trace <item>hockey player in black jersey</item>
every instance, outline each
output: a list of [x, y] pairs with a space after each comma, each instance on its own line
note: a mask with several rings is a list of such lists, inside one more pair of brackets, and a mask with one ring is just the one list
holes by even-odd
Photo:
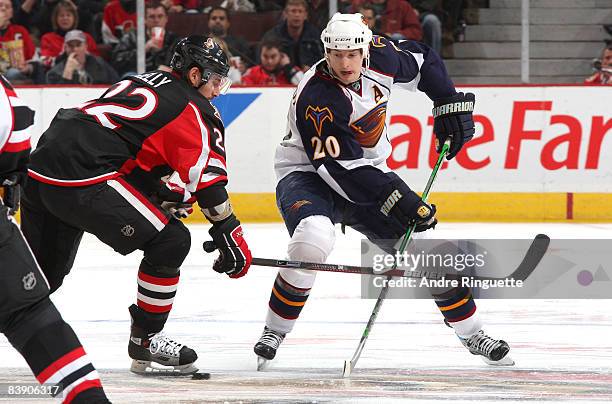
[[20, 184], [25, 180], [30, 148], [30, 127], [33, 123], [34, 112], [19, 99], [10, 84], [0, 74], [0, 330], [25, 359], [39, 382], [58, 387], [56, 396], [66, 403], [97, 404], [108, 403], [98, 375], [73, 330], [63, 319], [49, 298], [49, 286], [11, 215], [18, 209]]
[[[223, 121], [210, 100], [229, 88], [227, 55], [210, 37], [191, 36], [178, 41], [171, 62], [172, 72], [154, 71], [130, 77], [113, 85], [98, 99], [87, 102], [76, 108], [60, 110], [32, 153], [28, 184], [25, 190], [22, 216], [24, 233], [50, 283], [51, 291], [56, 290], [70, 270], [83, 232], [91, 233], [123, 255], [142, 249], [144, 255], [139, 268], [136, 303], [129, 308], [132, 321], [128, 353], [133, 360], [131, 370], [137, 373], [156, 371], [190, 374], [198, 371], [193, 364], [197, 358], [195, 351], [165, 335], [162, 330], [170, 312], [179, 281], [180, 267], [190, 248], [190, 234], [186, 227], [170, 213], [196, 199], [211, 226], [210, 233], [220, 253], [212, 269], [236, 278], [246, 275], [250, 265], [251, 254], [228, 198]], [[179, 192], [170, 188], [160, 179], [176, 172], [186, 187]]]
[[[474, 94], [457, 93], [440, 57], [424, 44], [412, 41], [391, 42], [382, 37], [373, 35], [360, 14], [336, 14], [331, 19], [321, 36], [326, 56], [305, 74], [294, 95], [289, 109], [287, 133], [276, 150], [275, 169], [278, 180], [276, 190], [277, 203], [291, 237], [288, 247], [288, 259], [323, 263], [332, 251], [335, 237], [334, 222], [351, 226], [387, 251], [393, 251], [397, 240], [404, 235], [409, 227], [416, 223], [416, 232], [423, 232], [435, 226], [436, 206], [427, 204], [399, 177], [388, 168], [386, 161], [391, 152], [391, 145], [386, 132], [388, 124], [387, 106], [392, 90], [399, 89], [424, 92], [434, 103], [434, 131], [440, 148], [449, 139], [451, 143], [447, 159], [452, 159], [472, 137], [475, 132], [473, 118]], [[273, 285], [264, 331], [254, 350], [261, 365], [275, 357], [278, 348], [287, 334], [292, 330], [313, 286], [316, 272], [281, 268]], [[479, 355], [492, 364], [510, 364], [508, 344], [483, 334], [470, 289], [459, 287], [433, 295], [445, 319], [471, 353]]]

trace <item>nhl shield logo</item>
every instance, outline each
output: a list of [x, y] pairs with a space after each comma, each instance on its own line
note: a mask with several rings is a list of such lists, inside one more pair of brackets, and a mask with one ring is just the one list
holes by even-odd
[[134, 235], [135, 231], [134, 227], [130, 225], [126, 225], [121, 229], [121, 233], [126, 237], [131, 237]]
[[33, 272], [30, 272], [22, 278], [23, 286], [24, 290], [29, 291], [33, 289], [36, 285], [37, 281], [35, 276]]

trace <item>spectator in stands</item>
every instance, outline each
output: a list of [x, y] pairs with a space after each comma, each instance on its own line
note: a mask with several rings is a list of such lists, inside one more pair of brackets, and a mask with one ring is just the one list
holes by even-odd
[[[371, 0], [370, 3], [376, 10], [376, 14], [380, 16], [380, 30], [393, 40], [409, 39], [418, 41], [422, 41], [422, 30], [416, 13], [408, 1], [404, 0]], [[357, 11], [366, 0], [353, 0], [353, 10]]]
[[195, 13], [199, 12], [200, 2], [199, 0], [161, 0], [161, 2], [169, 13], [178, 13], [182, 12], [191, 13]]
[[285, 85], [292, 84], [297, 85], [303, 76], [303, 72], [292, 64], [288, 55], [282, 52], [282, 44], [274, 40], [262, 41], [260, 55], [261, 64], [248, 69], [242, 78], [242, 83], [246, 85]]
[[[327, 24], [329, 20], [329, 4], [328, 0], [308, 0], [309, 7], [309, 14], [308, 21], [315, 25], [319, 31], [323, 30]], [[341, 7], [342, 3], [338, 0], [338, 7]], [[344, 3], [350, 6], [350, 2]]]
[[311, 23], [307, 22], [308, 14], [308, 6], [305, 0], [287, 0], [283, 14], [284, 20], [264, 34], [263, 41], [276, 40], [281, 42], [283, 47], [282, 51], [288, 55], [292, 64], [299, 67], [303, 71], [307, 70], [319, 60], [323, 57], [323, 52], [320, 37], [320, 31]]
[[208, 15], [208, 23], [209, 35], [222, 39], [227, 44], [229, 52], [235, 56], [239, 56], [245, 65], [241, 66], [241, 73], [244, 73], [247, 65], [254, 65], [254, 57], [252, 49], [244, 39], [240, 37], [236, 37], [229, 34], [230, 22], [230, 18], [228, 10], [222, 7], [213, 7]]
[[423, 42], [435, 50], [439, 55], [441, 51], [442, 41], [442, 24], [441, 19], [438, 14], [440, 14], [442, 9], [442, 0], [410, 0], [411, 5], [417, 14], [422, 27], [423, 35]]
[[[69, 31], [77, 29], [79, 18], [76, 5], [70, 0], [60, 0], [55, 7], [51, 18], [54, 31], [46, 33], [41, 37], [40, 46], [40, 53], [43, 64], [47, 67], [51, 67], [54, 63], [55, 58], [64, 52], [64, 36]], [[89, 54], [100, 56], [95, 41], [91, 35], [85, 32]]]
[[13, 8], [11, 0], [0, 0], [0, 47], [2, 48], [0, 54], [0, 72], [13, 84], [33, 83], [38, 83], [43, 80], [38, 79], [40, 72], [40, 65], [32, 59], [35, 53], [35, 46], [27, 29], [23, 26], [11, 23], [11, 19], [13, 15]]
[[64, 53], [56, 59], [56, 64], [47, 74], [47, 82], [50, 84], [112, 84], [120, 79], [114, 69], [103, 60], [102, 58], [88, 54], [87, 47], [87, 40], [85, 34], [79, 30], [73, 30], [66, 33], [64, 40]]
[[[164, 6], [158, 1], [152, 1], [145, 4], [145, 51], [146, 61], [145, 71], [156, 70], [160, 66], [168, 65], [173, 52], [174, 46], [179, 39], [177, 35], [170, 31], [166, 31], [166, 27], [168, 20], [167, 12]], [[137, 34], [136, 30], [131, 30], [123, 35], [121, 39], [112, 52], [112, 66], [123, 76], [137, 73]]]
[[227, 44], [222, 38], [211, 36], [216, 43], [222, 48], [226, 55], [228, 59], [230, 67], [227, 75], [230, 79], [233, 84], [241, 84], [242, 78], [242, 74], [245, 70], [244, 61], [243, 63], [240, 56], [234, 56], [229, 49]]
[[[52, 14], [60, 0], [23, 0], [15, 15], [14, 22], [29, 27], [31, 34], [36, 37], [40, 37], [45, 33], [54, 31]], [[103, 11], [104, 4], [104, 0], [73, 0], [74, 4], [78, 7], [78, 25], [76, 28], [86, 31], [92, 31], [94, 15]]]
[[374, 35], [377, 35], [387, 37], [384, 33], [380, 32], [380, 16], [376, 14], [376, 9], [372, 5], [368, 3], [364, 3], [360, 8], [358, 12], [362, 14], [362, 15], [366, 21], [366, 23]]
[[601, 84], [612, 85], [612, 44], [608, 44], [602, 51], [601, 60], [595, 61], [594, 66], [597, 71], [593, 75], [586, 79], [585, 79], [584, 83], [589, 84]]
[[110, 0], [105, 7], [102, 25], [102, 39], [105, 44], [116, 45], [121, 37], [136, 28], [136, 0]]

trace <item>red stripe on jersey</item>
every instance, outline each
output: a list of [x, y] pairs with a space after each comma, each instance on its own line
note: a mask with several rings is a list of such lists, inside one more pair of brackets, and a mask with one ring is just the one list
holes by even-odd
[[74, 398], [80, 393], [86, 390], [93, 388], [102, 388], [101, 380], [97, 379], [93, 379], [91, 380], [84, 380], [76, 386], [67, 394], [62, 403], [63, 404], [67, 404], [71, 403]]
[[115, 179], [129, 192], [148, 208], [162, 223], [167, 224], [169, 220], [161, 209], [154, 204], [137, 190], [122, 177], [119, 177]]
[[2, 150], [5, 152], [11, 152], [15, 153], [30, 149], [31, 147], [30, 139], [17, 143], [7, 143], [4, 149]]
[[137, 306], [141, 308], [148, 312], [157, 313], [165, 313], [170, 311], [172, 307], [172, 304], [163, 306], [158, 306], [149, 304], [137, 299]]
[[219, 160], [223, 163], [225, 169], [226, 165], [227, 166], [225, 157], [219, 154], [212, 150], [210, 152], [210, 158], [215, 158]]
[[5, 91], [8, 97], [14, 97], [19, 98], [13, 88], [11, 88], [5, 87]]
[[37, 181], [53, 185], [61, 186], [66, 187], [77, 187], [95, 184], [109, 180], [114, 179], [120, 176], [121, 174], [114, 172], [106, 174], [96, 177], [87, 179], [79, 180], [62, 180], [44, 176], [30, 169], [29, 168], [28, 173], [29, 177], [36, 179]]
[[139, 279], [152, 284], [163, 286], [170, 286], [178, 284], [179, 280], [179, 277], [166, 278], [162, 278], [149, 275], [140, 271], [139, 270], [138, 275]]
[[87, 354], [82, 347], [78, 347], [64, 355], [52, 363], [46, 368], [36, 376], [37, 380], [42, 384], [46, 382], [53, 374], [71, 362]]

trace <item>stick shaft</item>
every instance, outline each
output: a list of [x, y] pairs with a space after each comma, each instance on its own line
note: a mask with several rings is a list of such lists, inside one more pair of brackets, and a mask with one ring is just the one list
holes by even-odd
[[[371, 330], [376, 320], [383, 303], [388, 293], [389, 287], [389, 282], [386, 282], [380, 293], [364, 330], [362, 336], [355, 352], [350, 361], [350, 366], [348, 370], [349, 375], [354, 368], [364, 348]], [[451, 143], [447, 142], [443, 146], [441, 152], [429, 178], [422, 196], [422, 200], [426, 201], [434, 181], [442, 164], [444, 158], [448, 152]], [[398, 250], [400, 254], [402, 253], [409, 242], [416, 227], [416, 222], [408, 230], [404, 236]], [[396, 270], [397, 266], [397, 260], [393, 265], [392, 270]], [[387, 280], [392, 279], [392, 276], [388, 276]]]

